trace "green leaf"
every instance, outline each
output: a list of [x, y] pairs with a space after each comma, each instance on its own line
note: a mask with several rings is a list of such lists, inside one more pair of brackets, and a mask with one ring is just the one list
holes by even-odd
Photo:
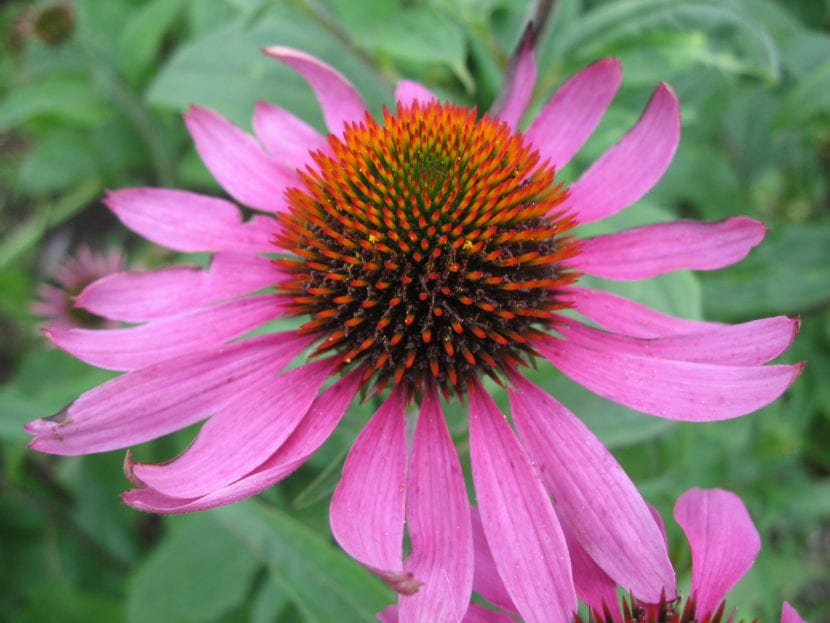
[[367, 64], [332, 34], [315, 23], [306, 15], [282, 6], [274, 6], [262, 20], [249, 28], [243, 20], [238, 20], [183, 45], [157, 75], [147, 94], [150, 103], [182, 110], [194, 103], [216, 109], [243, 127], [249, 127], [254, 104], [258, 100], [271, 101], [288, 109], [323, 129], [322, 116], [314, 95], [303, 80], [292, 69], [262, 54], [261, 48], [273, 45], [292, 46], [314, 55], [332, 64], [354, 83], [372, 109], [379, 110], [378, 102], [388, 101], [391, 91]]
[[361, 623], [374, 620], [374, 614], [393, 601], [392, 593], [376, 578], [316, 533], [279, 511], [266, 508], [252, 499], [213, 511], [220, 523], [254, 555], [267, 565], [273, 576], [295, 603], [309, 622], [326, 623]]
[[828, 303], [830, 299], [830, 226], [817, 224], [795, 225], [771, 232], [765, 241], [742, 262], [728, 269], [702, 275], [706, 311], [716, 317], [731, 320], [740, 320], [760, 316], [780, 314], [799, 314]]
[[355, 25], [360, 24], [355, 37], [361, 46], [404, 63], [425, 66], [432, 64], [443, 64], [449, 67], [469, 92], [475, 91], [475, 85], [466, 65], [467, 48], [463, 29], [443, 12], [429, 6], [415, 5], [407, 8], [390, 17], [383, 12], [367, 12]]
[[45, 80], [13, 90], [0, 105], [0, 130], [12, 128], [38, 117], [49, 117], [72, 124], [84, 127], [95, 127], [111, 116], [112, 108], [100, 92], [83, 77], [51, 76]]
[[[596, 8], [575, 18], [565, 33], [566, 41], [560, 42], [549, 52], [557, 52], [582, 65], [602, 56], [654, 45], [654, 37], [679, 36], [683, 44], [678, 50], [674, 62], [691, 61], [740, 73], [747, 73], [774, 80], [780, 73], [780, 61], [777, 48], [768, 33], [746, 14], [720, 3], [701, 1], [655, 0], [621, 0], [616, 2], [599, 4]], [[671, 47], [660, 46], [661, 54], [672, 58]], [[654, 80], [654, 72], [643, 70], [643, 79]], [[543, 64], [551, 60], [544, 54]], [[627, 83], [632, 82], [627, 74]]]
[[128, 20], [119, 40], [119, 56], [121, 69], [126, 79], [132, 83], [136, 83], [155, 60], [158, 54], [165, 35], [180, 11], [184, 0], [154, 0], [140, 8], [132, 18]]
[[830, 60], [827, 60], [808, 73], [791, 88], [781, 102], [780, 107], [775, 118], [776, 124], [780, 127], [797, 127], [820, 115], [830, 115]]
[[255, 575], [261, 563], [221, 526], [211, 513], [198, 513], [193, 515], [172, 517], [166, 521], [172, 532], [135, 571], [127, 599], [127, 623], [184, 623], [223, 620], [224, 616], [245, 602]]

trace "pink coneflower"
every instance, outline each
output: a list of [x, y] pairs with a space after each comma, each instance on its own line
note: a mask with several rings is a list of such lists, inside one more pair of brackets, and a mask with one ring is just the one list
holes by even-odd
[[[617, 594], [617, 585], [586, 553], [579, 545], [570, 541], [575, 583], [579, 596], [589, 608], [588, 623], [736, 623], [736, 613], [727, 607], [725, 600], [728, 592], [752, 566], [760, 550], [760, 536], [743, 502], [735, 493], [720, 489], [703, 490], [695, 488], [684, 493], [676, 502], [674, 516], [688, 539], [692, 556], [692, 577], [688, 599], [662, 597], [658, 602], [652, 603], [642, 600], [635, 594], [630, 600], [624, 598], [620, 609]], [[492, 610], [478, 604], [472, 604], [463, 619], [463, 623], [517, 623], [515, 616], [521, 611], [510, 600], [497, 570], [478, 521], [474, 525], [476, 545], [476, 571], [475, 590], [507, 612]], [[544, 621], [580, 623], [583, 619], [569, 611], [551, 607]], [[804, 623], [797, 611], [785, 601], [782, 607], [781, 623]], [[384, 623], [397, 623], [399, 619], [398, 607], [392, 606], [377, 616]], [[662, 522], [655, 512], [656, 523], [662, 531]], [[663, 590], [674, 592], [674, 586], [665, 586]]]
[[75, 306], [75, 297], [79, 294], [90, 284], [102, 278], [127, 269], [123, 254], [119, 251], [96, 253], [86, 246], [80, 246], [75, 253], [64, 258], [49, 276], [54, 283], [44, 283], [39, 286], [37, 292], [38, 297], [31, 305], [31, 312], [43, 318], [43, 322], [47, 331], [51, 329], [69, 329], [74, 327], [97, 328], [104, 326], [115, 326], [116, 323]]
[[[467, 493], [459, 460], [442, 414], [442, 400], [462, 399], [469, 408], [471, 468], [484, 531], [510, 596], [528, 620], [543, 621], [551, 607], [572, 611], [577, 603], [562, 523], [611, 577], [645, 599], [658, 600], [653, 586], [672, 586], [674, 577], [662, 536], [634, 485], [596, 437], [569, 411], [521, 375], [522, 365], [545, 358], [568, 377], [609, 399], [660, 417], [701, 422], [742, 416], [775, 400], [797, 376], [801, 366], [765, 365], [791, 344], [798, 322], [781, 316], [734, 326], [672, 318], [622, 297], [574, 285], [582, 272], [612, 279], [639, 279], [678, 269], [715, 269], [738, 261], [765, 236], [764, 225], [749, 218], [660, 224], [588, 239], [578, 239], [576, 226], [608, 217], [636, 201], [657, 182], [673, 156], [679, 137], [679, 105], [670, 87], [660, 84], [637, 124], [566, 190], [555, 182], [555, 170], [565, 165], [593, 131], [620, 85], [621, 69], [616, 59], [601, 60], [568, 79], [523, 133], [517, 127], [536, 79], [532, 51], [525, 45], [505, 105], [491, 116], [440, 101], [423, 86], [404, 80], [396, 88], [397, 107], [375, 121], [351, 84], [332, 67], [301, 52], [276, 46], [265, 53], [299, 71], [316, 93], [330, 134], [326, 138], [284, 109], [260, 102], [254, 112], [252, 137], [209, 109], [194, 107], [184, 117], [204, 163], [230, 196], [258, 213], [243, 223], [237, 206], [225, 200], [177, 190], [140, 188], [112, 192], [105, 202], [129, 228], [177, 252], [213, 251], [209, 269], [174, 268], [122, 276], [87, 287], [76, 303], [97, 314], [142, 325], [113, 331], [52, 331], [53, 343], [91, 364], [127, 373], [83, 395], [55, 416], [28, 424], [34, 449], [57, 454], [100, 452], [139, 444], [209, 418], [188, 450], [165, 464], [126, 463], [128, 475], [139, 487], [123, 495], [128, 505], [166, 514], [211, 508], [258, 493], [291, 473], [325, 441], [361, 388], [385, 398], [353, 444], [331, 504], [331, 529], [343, 549], [398, 590], [403, 621], [459, 621], [467, 607], [473, 581], [473, 540]], [[508, 386], [515, 432], [481, 382], [485, 376]], [[238, 338], [281, 315], [304, 318], [300, 329]], [[285, 371], [309, 346], [314, 348], [301, 365]], [[561, 310], [577, 312], [602, 328], [594, 328]], [[418, 421], [408, 441], [407, 417]], [[404, 558], [405, 525], [411, 547]]]

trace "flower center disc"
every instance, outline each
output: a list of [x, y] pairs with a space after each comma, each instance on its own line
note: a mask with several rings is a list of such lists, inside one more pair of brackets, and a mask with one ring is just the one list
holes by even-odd
[[300, 331], [319, 334], [322, 340], [316, 352], [338, 352], [341, 365], [364, 365], [364, 383], [374, 377], [379, 385], [410, 380], [416, 388], [432, 376], [445, 393], [462, 392], [471, 376], [482, 372], [495, 377], [501, 368], [517, 365], [534, 352], [528, 341], [552, 320], [552, 311], [564, 307], [556, 291], [577, 277], [560, 263], [577, 252], [574, 240], [564, 234], [575, 223], [554, 210], [566, 195], [559, 185], [553, 185], [554, 171], [504, 123], [456, 105], [433, 103], [398, 106], [396, 115], [385, 109], [382, 126], [368, 115], [361, 124], [348, 124], [341, 137], [329, 136], [329, 153], [313, 152], [314, 165], [299, 173], [304, 186], [287, 191], [290, 211], [280, 215], [282, 229], [276, 244], [298, 257], [275, 261], [292, 276], [277, 286], [287, 299], [288, 312], [312, 316]]

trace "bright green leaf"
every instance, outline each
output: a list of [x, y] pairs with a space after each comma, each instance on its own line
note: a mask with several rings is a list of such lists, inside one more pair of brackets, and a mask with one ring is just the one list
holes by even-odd
[[141, 77], [158, 55], [164, 36], [179, 13], [184, 0], [155, 0], [142, 6], [132, 18], [128, 20], [119, 40], [120, 60], [120, 65], [126, 79], [134, 84]]

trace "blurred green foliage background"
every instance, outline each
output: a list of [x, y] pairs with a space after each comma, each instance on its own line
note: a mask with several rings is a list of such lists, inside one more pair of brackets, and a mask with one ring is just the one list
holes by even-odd
[[[392, 86], [399, 77], [418, 79], [443, 96], [487, 110], [532, 7], [525, 0], [55, 0], [0, 3], [0, 424], [0, 621], [15, 623], [355, 622], [372, 620], [393, 594], [333, 546], [327, 525], [327, 502], [350, 442], [369, 414], [357, 404], [335, 435], [300, 472], [256, 500], [193, 516], [158, 518], [122, 506], [117, 494], [130, 486], [121, 472], [121, 453], [63, 459], [27, 451], [23, 422], [50, 414], [109, 376], [47, 346], [29, 309], [36, 288], [64, 256], [83, 243], [99, 250], [123, 248], [133, 266], [152, 268], [180, 259], [129, 234], [99, 202], [105, 188], [157, 185], [221, 192], [199, 161], [179, 115], [192, 103], [213, 107], [247, 129], [257, 99], [278, 103], [323, 128], [321, 113], [309, 89], [295, 74], [259, 53], [261, 46], [277, 44], [299, 47], [331, 63], [352, 80], [375, 112], [392, 102]], [[791, 600], [811, 623], [830, 622], [830, 110], [830, 4], [822, 0], [560, 0], [537, 45], [540, 73], [531, 115], [572, 72], [602, 56], [617, 56], [624, 62], [624, 85], [599, 129], [562, 176], [572, 179], [635, 120], [658, 80], [671, 83], [683, 104], [683, 137], [675, 161], [653, 193], [605, 226], [613, 229], [680, 216], [714, 220], [742, 213], [765, 221], [772, 232], [747, 260], [730, 269], [708, 274], [680, 273], [641, 283], [613, 284], [614, 289], [671, 313], [734, 322], [775, 314], [801, 315], [802, 331], [785, 361], [809, 360], [806, 371], [784, 398], [759, 413], [734, 421], [705, 425], [671, 423], [632, 412], [590, 395], [543, 367], [536, 376], [598, 433], [666, 518], [673, 560], [688, 578], [690, 553], [670, 514], [674, 498], [690, 486], [731, 488], [743, 497], [763, 536], [759, 561], [729, 599], [748, 618], [777, 622], [782, 599]], [[187, 445], [193, 429], [137, 449], [143, 459], [166, 460]], [[449, 413], [462, 453], [466, 450], [463, 416]]]

